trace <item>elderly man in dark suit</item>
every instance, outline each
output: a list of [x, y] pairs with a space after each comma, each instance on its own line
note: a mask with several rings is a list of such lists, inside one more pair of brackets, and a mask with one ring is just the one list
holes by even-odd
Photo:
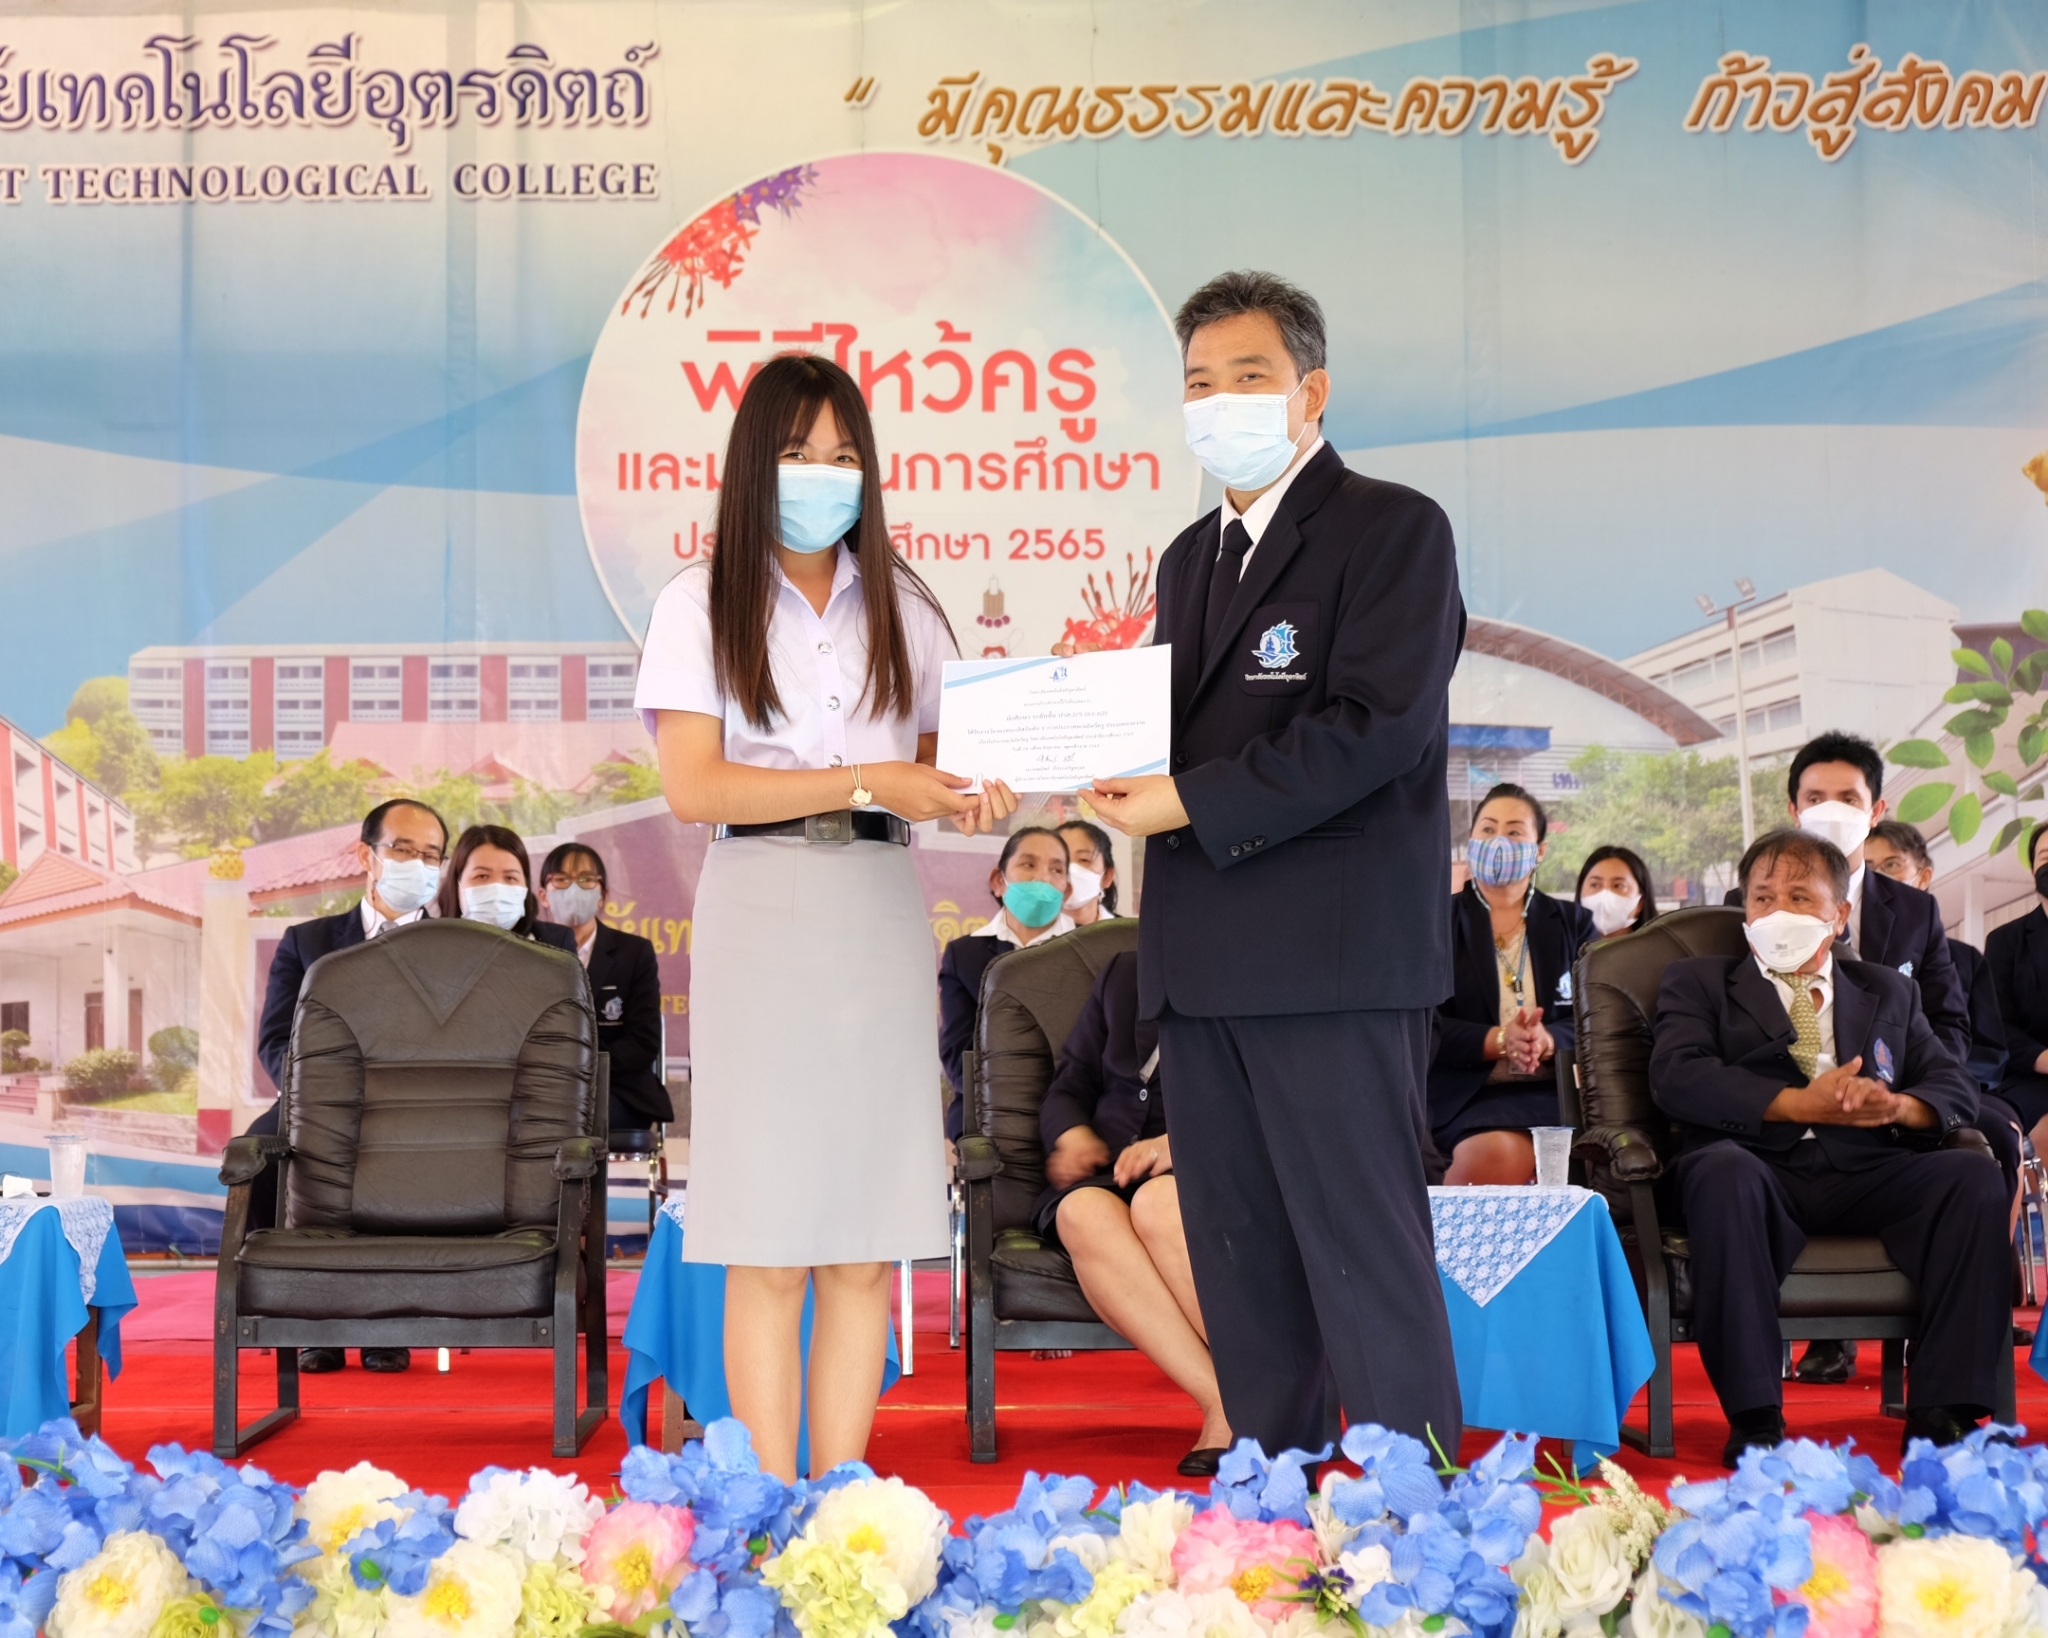
[[2010, 1346], [2005, 1189], [1997, 1166], [1981, 1147], [1937, 1148], [1942, 1138], [1975, 1123], [1977, 1087], [1932, 1032], [1913, 982], [1891, 968], [1842, 956], [1833, 944], [1849, 915], [1847, 860], [1833, 844], [1803, 831], [1780, 831], [1756, 841], [1739, 865], [1751, 956], [1675, 961], [1663, 975], [1649, 1076], [1658, 1106], [1674, 1121], [1680, 1149], [1671, 1178], [1690, 1239], [1697, 1335], [1703, 1363], [1732, 1426], [1723, 1461], [1784, 1437], [1777, 1292], [1810, 1234], [1873, 1234], [1920, 1291], [1922, 1305], [1910, 1372], [1906, 1437], [1956, 1440], [1995, 1404], [1998, 1349]]
[[1169, 1125], [1192, 1267], [1230, 1426], [1273, 1450], [1323, 1443], [1325, 1374], [1334, 1374], [1347, 1421], [1375, 1421], [1454, 1449], [1463, 1421], [1425, 1189], [1425, 1088], [1434, 1008], [1451, 992], [1447, 804], [1448, 686], [1465, 631], [1452, 534], [1442, 509], [1421, 493], [1351, 472], [1319, 432], [1331, 391], [1322, 311], [1306, 293], [1267, 273], [1230, 273], [1196, 291], [1177, 314], [1189, 446], [1224, 487], [1223, 504], [1178, 536], [1161, 559], [1156, 640], [1173, 646], [1171, 773], [1096, 782], [1093, 801], [1104, 821], [1131, 835], [1150, 835], [1140, 938], [1141, 1009], [1159, 1022], [1163, 1072], [1174, 1091]]
[[[427, 914], [437, 889], [448, 842], [447, 825], [433, 809], [416, 801], [400, 797], [374, 807], [365, 817], [354, 851], [367, 876], [362, 902], [345, 911], [288, 927], [274, 955], [258, 1030], [258, 1057], [276, 1087], [283, 1089], [296, 1004], [306, 970], [322, 956], [360, 943], [391, 927], [407, 925]], [[277, 1168], [273, 1164], [251, 1190], [250, 1228], [273, 1227], [277, 1218]], [[409, 1367], [410, 1353], [404, 1348], [362, 1349], [362, 1365], [372, 1371], [403, 1371]], [[342, 1348], [316, 1348], [301, 1351], [300, 1370], [316, 1374], [341, 1369], [346, 1361]], [[249, 1133], [276, 1135], [280, 1106], [275, 1104], [250, 1124]]]

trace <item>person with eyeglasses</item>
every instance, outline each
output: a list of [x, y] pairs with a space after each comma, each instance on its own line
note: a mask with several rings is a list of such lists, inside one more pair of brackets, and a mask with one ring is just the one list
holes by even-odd
[[598, 1023], [600, 1049], [610, 1056], [610, 1131], [643, 1130], [675, 1119], [662, 1064], [662, 995], [657, 953], [649, 939], [611, 927], [598, 919], [609, 889], [603, 858], [586, 842], [559, 843], [545, 858], [540, 872], [544, 906], [551, 919], [571, 931], [579, 959], [587, 970]]
[[[258, 1032], [258, 1056], [275, 1089], [283, 1087], [296, 1004], [307, 968], [326, 954], [362, 943], [393, 927], [407, 925], [429, 914], [439, 887], [448, 841], [447, 824], [434, 809], [411, 798], [394, 798], [373, 808], [365, 817], [352, 852], [366, 874], [361, 903], [339, 913], [287, 927], [273, 957]], [[251, 1186], [249, 1230], [276, 1227], [278, 1173], [274, 1164]], [[366, 1348], [360, 1351], [365, 1370], [396, 1372], [409, 1369], [410, 1351], [404, 1348]], [[343, 1369], [346, 1351], [338, 1348], [302, 1349], [299, 1370], [316, 1374]], [[246, 1128], [250, 1134], [277, 1135], [280, 1105], [275, 1103]]]

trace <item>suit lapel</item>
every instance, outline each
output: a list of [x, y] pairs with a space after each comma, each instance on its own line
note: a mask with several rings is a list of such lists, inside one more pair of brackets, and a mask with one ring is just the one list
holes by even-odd
[[1889, 880], [1867, 866], [1862, 891], [1860, 937], [1856, 951], [1857, 958], [1895, 966], [1889, 955], [1889, 941], [1895, 918], [1884, 883]]
[[1797, 1038], [1786, 1009], [1774, 985], [1763, 973], [1752, 958], [1744, 957], [1737, 962], [1730, 975], [1729, 986], [1733, 999], [1761, 1028], [1768, 1043], [1784, 1051]]
[[330, 949], [335, 950], [346, 948], [365, 942], [366, 936], [360, 904], [350, 910], [336, 916], [333, 936], [330, 942]]
[[[1877, 1079], [1876, 1070], [1872, 1057], [1872, 1038], [1877, 1005], [1875, 997], [1846, 972], [1843, 964], [1837, 960], [1834, 971], [1833, 1042], [1835, 1062], [1839, 1065], [1859, 1056], [1865, 1059], [1860, 1073]], [[1893, 1065], [1894, 1076], [1903, 1065]]]

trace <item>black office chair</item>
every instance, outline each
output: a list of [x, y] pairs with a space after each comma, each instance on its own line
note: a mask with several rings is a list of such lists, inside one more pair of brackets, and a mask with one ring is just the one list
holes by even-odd
[[[1674, 960], [1705, 956], [1736, 958], [1749, 954], [1740, 910], [1716, 907], [1673, 911], [1634, 933], [1588, 943], [1580, 954], [1574, 974], [1575, 1049], [1558, 1057], [1563, 1123], [1580, 1128], [1573, 1156], [1610, 1204], [1644, 1307], [1657, 1362], [1649, 1386], [1648, 1426], [1623, 1425], [1623, 1440], [1655, 1457], [1674, 1455], [1672, 1344], [1693, 1339], [1689, 1246], [1683, 1231], [1661, 1221], [1654, 1185], [1672, 1158], [1671, 1127], [1652, 1099], [1649, 1077], [1653, 1025], [1664, 968]], [[1882, 1339], [1882, 1402], [1886, 1415], [1904, 1415], [1904, 1343], [1918, 1324], [1918, 1292], [1874, 1236], [1818, 1236], [1810, 1239], [1780, 1288], [1780, 1325], [1785, 1339]], [[2000, 1349], [1997, 1420], [2011, 1422], [2016, 1411], [2012, 1349]], [[1989, 1149], [1980, 1133], [1968, 1127], [1945, 1138], [1943, 1146]]]

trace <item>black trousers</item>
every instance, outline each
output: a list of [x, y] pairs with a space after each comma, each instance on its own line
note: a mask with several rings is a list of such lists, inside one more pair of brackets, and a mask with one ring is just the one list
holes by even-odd
[[1347, 1424], [1375, 1422], [1457, 1451], [1462, 1413], [1448, 1321], [1436, 1269], [1422, 1155], [1428, 1142], [1424, 1092], [1432, 1019], [1425, 1009], [1247, 1018], [1161, 1017], [1160, 1040], [1170, 1135], [1190, 1258], [1226, 1412], [1235, 1435], [1256, 1437], [1268, 1452], [1318, 1448], [1325, 1439], [1325, 1380], [1333, 1373]]
[[2001, 1170], [1979, 1151], [1900, 1152], [1856, 1172], [1836, 1170], [1815, 1141], [1804, 1141], [1782, 1158], [1768, 1158], [1728, 1139], [1690, 1151], [1677, 1160], [1673, 1173], [1691, 1246], [1695, 1334], [1707, 1374], [1727, 1414], [1782, 1404], [1779, 1287], [1811, 1234], [1875, 1235], [1920, 1292], [1922, 1304], [1907, 1387], [1910, 1407], [1971, 1406], [1985, 1414], [1995, 1405], [1998, 1350], [2010, 1347], [2008, 1204]]

